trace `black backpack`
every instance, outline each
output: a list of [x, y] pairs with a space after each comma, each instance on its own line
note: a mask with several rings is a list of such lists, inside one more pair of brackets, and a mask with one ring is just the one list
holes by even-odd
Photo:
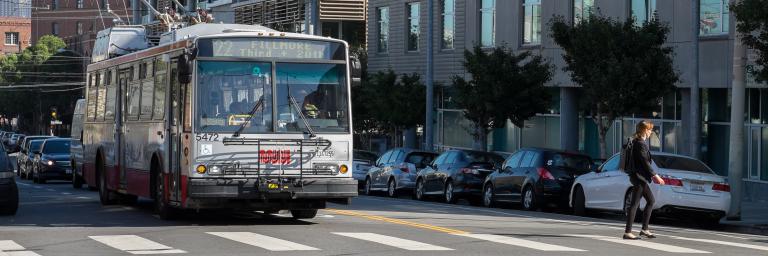
[[620, 158], [619, 169], [628, 174], [634, 173], [635, 171], [633, 165], [632, 157], [633, 143], [634, 140], [632, 138], [628, 138], [626, 142], [622, 146], [620, 153]]

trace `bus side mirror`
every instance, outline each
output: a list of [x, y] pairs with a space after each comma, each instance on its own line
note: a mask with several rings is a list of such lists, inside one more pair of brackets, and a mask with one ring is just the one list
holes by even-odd
[[358, 57], [354, 56], [350, 56], [349, 61], [350, 69], [351, 85], [354, 86], [359, 86], [361, 85], [362, 73], [362, 68], [361, 63]]

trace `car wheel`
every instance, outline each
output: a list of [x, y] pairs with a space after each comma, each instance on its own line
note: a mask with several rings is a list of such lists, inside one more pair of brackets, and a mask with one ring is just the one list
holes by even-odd
[[522, 197], [521, 203], [523, 209], [529, 211], [533, 211], [538, 209], [538, 204], [537, 199], [532, 186], [531, 187], [530, 185], [525, 187]]
[[73, 169], [72, 182], [72, 184], [73, 188], [78, 189], [82, 188], [83, 185], [82, 178], [79, 177]]
[[415, 197], [417, 200], [424, 201], [426, 198], [424, 185], [424, 181], [422, 179], [418, 179], [417, 182], [415, 192]]
[[397, 197], [397, 193], [396, 184], [394, 179], [390, 179], [388, 183], [388, 188], [387, 193], [389, 197]]
[[575, 215], [580, 216], [585, 216], [587, 212], [586, 213], [585, 200], [585, 195], [581, 186], [577, 186], [575, 190], [572, 198], [573, 202], [573, 211]]
[[294, 219], [310, 219], [314, 218], [317, 214], [318, 210], [316, 209], [309, 209], [307, 210], [290, 210], [291, 214]]
[[372, 183], [370, 177], [366, 177], [364, 188], [364, 194], [368, 196], [372, 195], [372, 191], [371, 190]]
[[444, 193], [444, 199], [446, 203], [452, 204], [456, 203], [456, 196], [454, 192], [454, 187], [451, 180], [448, 180], [446, 183]]
[[488, 207], [493, 207], [495, 198], [494, 191], [492, 185], [489, 184], [485, 186], [485, 187], [483, 195], [483, 206]]
[[31, 175], [33, 183], [39, 183], [39, 180], [37, 175], [34, 169], [27, 175]]

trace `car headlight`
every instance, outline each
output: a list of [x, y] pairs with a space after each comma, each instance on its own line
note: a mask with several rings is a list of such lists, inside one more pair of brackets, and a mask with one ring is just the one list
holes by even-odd
[[46, 164], [50, 166], [54, 165], [54, 162], [50, 160], [49, 160], [45, 163], [48, 163]]
[[217, 174], [221, 174], [221, 167], [217, 166], [218, 165], [215, 165], [211, 166], [208, 172], [208, 173], [213, 175]]

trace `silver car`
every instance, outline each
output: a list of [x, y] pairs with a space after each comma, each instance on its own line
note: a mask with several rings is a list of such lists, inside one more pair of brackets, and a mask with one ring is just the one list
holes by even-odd
[[354, 179], [358, 181], [358, 188], [363, 187], [365, 179], [369, 170], [378, 157], [376, 153], [368, 151], [358, 150], [353, 150], [353, 160], [352, 173]]
[[365, 179], [364, 192], [367, 195], [371, 195], [373, 191], [386, 191], [388, 196], [392, 197], [396, 197], [400, 191], [407, 191], [412, 194], [418, 172], [427, 166], [438, 154], [432, 152], [420, 151], [403, 148], [396, 148], [388, 151], [377, 160], [374, 166], [370, 168]]

